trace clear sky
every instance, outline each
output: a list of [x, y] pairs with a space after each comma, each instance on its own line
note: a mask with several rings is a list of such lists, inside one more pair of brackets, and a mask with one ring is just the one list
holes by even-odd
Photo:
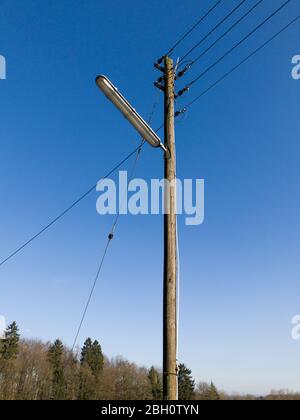
[[[205, 224], [187, 228], [179, 217], [181, 272], [180, 360], [191, 368], [197, 381], [215, 381], [218, 387], [231, 391], [263, 393], [273, 388], [300, 389], [299, 366], [300, 343], [291, 339], [291, 318], [300, 312], [299, 220], [300, 206], [299, 192], [300, 160], [299, 127], [299, 104], [300, 82], [291, 78], [291, 58], [299, 52], [299, 22], [194, 105], [176, 127], [179, 178], [205, 178]], [[153, 67], [153, 62], [212, 5], [212, 0], [193, 1], [165, 0], [114, 0], [2, 0], [0, 12], [0, 52], [7, 60], [7, 80], [0, 80], [0, 192], [0, 257], [4, 257], [43, 226], [92, 185], [116, 163], [138, 145], [138, 135], [100, 93], [94, 82], [96, 74], [107, 74], [146, 119], [157, 94], [153, 84], [159, 74]], [[66, 217], [24, 251], [0, 269], [0, 312], [8, 321], [17, 320], [24, 336], [52, 340], [58, 337], [71, 346], [113, 218], [96, 214], [96, 191]], [[163, 228], [161, 216], [122, 216], [79, 339], [79, 345], [88, 336], [99, 339], [107, 356], [121, 355], [142, 365], [162, 365], [162, 275]], [[177, 103], [180, 108], [299, 13], [299, 0], [292, 0], [289, 6], [199, 82]], [[259, 8], [186, 75], [179, 87], [197, 75], [279, 5], [284, 0], [265, 0]], [[163, 177], [163, 161], [161, 152], [146, 145], [135, 175], [147, 179]], [[175, 58], [182, 55], [238, 2], [227, 0], [176, 51]], [[162, 99], [161, 95], [152, 127], [162, 124]], [[256, 1], [247, 0], [243, 11]]]

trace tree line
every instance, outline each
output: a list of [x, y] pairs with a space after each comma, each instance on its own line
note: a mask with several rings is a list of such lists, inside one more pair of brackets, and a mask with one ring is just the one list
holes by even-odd
[[[4, 337], [0, 342], [0, 400], [162, 400], [162, 372], [153, 366], [149, 369], [143, 368], [120, 357], [109, 360], [103, 353], [99, 342], [90, 338], [86, 339], [82, 348], [75, 352], [71, 351], [58, 339], [51, 343], [46, 343], [36, 340], [25, 340], [20, 338], [18, 325], [14, 322], [6, 328]], [[238, 396], [231, 397], [219, 391], [214, 384], [200, 383], [196, 386], [192, 373], [184, 364], [179, 364], [178, 371], [179, 400], [212, 400], [243, 399]], [[273, 392], [267, 399], [300, 399], [299, 395], [286, 392], [277, 393]], [[244, 399], [257, 399], [257, 397], [248, 396]]]

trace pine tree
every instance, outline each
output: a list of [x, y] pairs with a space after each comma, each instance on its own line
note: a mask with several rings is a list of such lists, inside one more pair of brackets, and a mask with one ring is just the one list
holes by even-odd
[[48, 352], [48, 359], [52, 369], [52, 399], [57, 400], [62, 400], [66, 398], [66, 390], [64, 374], [64, 363], [63, 359], [64, 353], [64, 348], [62, 343], [58, 338], [50, 348]]
[[184, 400], [192, 400], [194, 397], [195, 383], [192, 377], [192, 371], [185, 366], [184, 364], [180, 364], [179, 366], [178, 377], [178, 396], [179, 400], [183, 401]]
[[88, 338], [85, 342], [81, 352], [81, 365], [86, 365], [90, 368], [93, 375], [97, 378], [98, 378], [101, 373], [103, 369], [104, 361], [104, 357], [103, 355], [101, 346], [98, 341], [96, 341], [92, 342], [91, 338]]
[[152, 366], [149, 371], [148, 376], [151, 386], [152, 396], [154, 400], [161, 400], [162, 398], [162, 388], [161, 377], [157, 370]]
[[20, 335], [19, 334], [19, 329], [15, 321], [12, 324], [8, 326], [5, 332], [4, 338], [1, 343], [1, 347], [0, 352], [2, 359], [7, 360], [11, 360], [16, 359], [18, 354], [19, 348]]

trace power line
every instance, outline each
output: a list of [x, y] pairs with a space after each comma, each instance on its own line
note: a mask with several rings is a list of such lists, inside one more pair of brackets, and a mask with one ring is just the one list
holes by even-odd
[[252, 13], [252, 11], [256, 9], [264, 0], [260, 0], [254, 5], [242, 16], [229, 28], [225, 32], [224, 34], [223, 34], [215, 41], [205, 50], [191, 62], [190, 67], [196, 63], [198, 61], [208, 52], [221, 40], [228, 34], [243, 20], [250, 14]]
[[[98, 270], [93, 283], [89, 296], [82, 315], [75, 337], [72, 347], [72, 352], [74, 349], [84, 322], [92, 297], [100, 275], [110, 244], [113, 240], [116, 227], [120, 216], [120, 212], [116, 216], [109, 234], [104, 252], [101, 259]], [[140, 157], [143, 146], [145, 144], [145, 140], [143, 138], [140, 145], [136, 151], [136, 156], [130, 175], [129, 180], [133, 179], [133, 178], [138, 161]], [[157, 97], [153, 104], [148, 121], [149, 126], [150, 125], [154, 115], [156, 108], [158, 104], [158, 97], [160, 93], [159, 90]], [[156, 132], [160, 130], [159, 127]]]
[[223, 0], [219, 0], [196, 22], [181, 38], [180, 38], [166, 54], [166, 55], [170, 55], [179, 44], [181, 44], [184, 39], [201, 23], [213, 12], [222, 1]]
[[255, 55], [274, 40], [290, 27], [300, 18], [300, 16], [297, 16], [296, 18], [291, 21], [279, 31], [260, 46], [256, 49], [253, 52], [240, 62], [234, 67], [206, 89], [199, 95], [196, 98], [186, 105], [185, 110], [189, 108], [207, 93], [219, 84], [236, 70], [239, 68]]
[[[114, 237], [115, 230], [119, 219], [120, 214], [119, 212], [116, 216], [108, 237], [106, 245], [99, 265], [98, 270], [93, 283], [89, 296], [82, 315], [76, 334], [72, 347], [72, 352], [74, 349], [77, 341], [85, 318], [97, 283], [104, 263], [109, 247]], [[133, 178], [134, 172], [140, 156], [142, 148], [145, 142], [143, 139], [137, 151], [136, 159], [135, 159], [131, 173], [130, 178], [131, 179]]]
[[93, 285], [86, 304], [80, 323], [73, 343], [72, 348], [72, 353], [74, 349], [79, 335], [86, 315], [89, 306], [96, 286], [102, 267], [110, 244], [112, 240], [112, 239], [109, 235], [107, 242], [98, 270], [96, 276], [94, 280]]
[[[242, 0], [238, 5], [234, 7], [234, 9], [229, 12], [214, 28], [210, 31], [195, 45], [180, 59], [179, 64], [183, 62], [186, 58], [212, 34], [230, 17], [248, 0]], [[260, 0], [262, 1], [264, 0]]]
[[[81, 196], [61, 213], [43, 228], [36, 234], [18, 248], [7, 257], [0, 262], [0, 267], [3, 265], [19, 253], [27, 246], [40, 236], [70, 211], [85, 198], [93, 191], [97, 188], [98, 183], [106, 179], [111, 175], [118, 169], [136, 153], [140, 154], [140, 150], [144, 145], [144, 141], [121, 161], [110, 171], [102, 178], [100, 180], [97, 184], [95, 184], [90, 188]], [[158, 104], [158, 97], [160, 93], [158, 91], [158, 95], [154, 102], [150, 115], [148, 124], [150, 124], [154, 115], [156, 108]], [[162, 124], [155, 132], [157, 133], [163, 126]]]
[[215, 62], [211, 65], [197, 77], [191, 82], [186, 86], [189, 87], [196, 83], [198, 81], [212, 69], [218, 64], [226, 57], [243, 43], [252, 35], [263, 26], [286, 6], [291, 2], [291, 0], [287, 0], [278, 8], [262, 22], [257, 26], [233, 47], [228, 51], [220, 58]]
[[[81, 196], [69, 206], [49, 223], [36, 234], [27, 241], [13, 252], [10, 255], [0, 262], [0, 267], [2, 266], [11, 259], [23, 250], [27, 246], [40, 236], [57, 222], [70, 211], [93, 191], [94, 191], [98, 183], [90, 188]], [[118, 169], [128, 160], [139, 150], [141, 146], [139, 146], [136, 148], [119, 163], [100, 180], [106, 179], [111, 175]]]

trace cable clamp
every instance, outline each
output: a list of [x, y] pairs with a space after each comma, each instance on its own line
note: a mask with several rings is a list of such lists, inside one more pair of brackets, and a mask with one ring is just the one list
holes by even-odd
[[166, 376], [176, 376], [177, 377], [178, 376], [178, 372], [175, 373], [171, 372], [164, 372], [163, 375]]

